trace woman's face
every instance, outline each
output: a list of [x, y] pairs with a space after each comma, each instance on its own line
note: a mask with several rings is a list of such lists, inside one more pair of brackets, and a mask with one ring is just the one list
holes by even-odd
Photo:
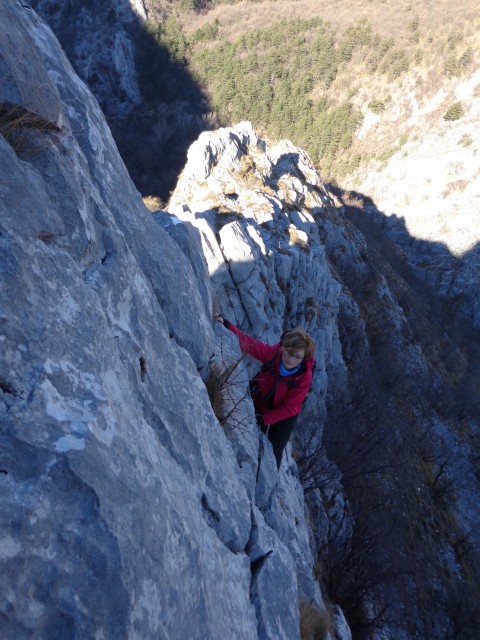
[[299, 365], [303, 360], [305, 356], [305, 349], [292, 349], [282, 348], [282, 361], [284, 366], [288, 369], [292, 369]]

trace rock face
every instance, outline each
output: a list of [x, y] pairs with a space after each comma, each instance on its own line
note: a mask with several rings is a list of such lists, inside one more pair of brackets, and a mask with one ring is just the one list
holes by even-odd
[[[187, 164], [169, 204], [169, 211], [182, 220], [192, 222], [201, 232], [203, 250], [212, 280], [216, 307], [246, 329], [253, 330], [267, 342], [275, 340], [285, 327], [284, 322], [305, 327], [317, 340], [317, 373], [340, 370], [343, 365], [336, 325], [340, 285], [332, 277], [326, 261], [325, 248], [319, 237], [320, 228], [316, 221], [332, 206], [331, 198], [319, 181], [306, 154], [287, 141], [266, 149], [264, 143], [258, 139], [249, 123], [242, 123], [233, 129], [224, 129], [214, 133], [204, 133], [190, 149]], [[319, 374], [319, 398], [325, 397], [326, 378]], [[309, 274], [308, 279], [298, 278], [299, 274]]]
[[[13, 0], [2, 3], [2, 37], [15, 33], [2, 60], [10, 78], [6, 88], [25, 85], [25, 69], [11, 62], [28, 51], [28, 78], [39, 78], [54, 114], [41, 114], [61, 124], [60, 132], [33, 127], [22, 149], [12, 139], [0, 138], [1, 211], [0, 226], [2, 286], [0, 303], [1, 537], [1, 634], [4, 638], [286, 638], [299, 638], [299, 598], [312, 602], [320, 613], [327, 613], [312, 573], [314, 561], [296, 467], [289, 454], [278, 478], [269, 442], [260, 439], [246, 391], [248, 379], [244, 365], [239, 366], [235, 385], [242, 429], [223, 429], [214, 415], [205, 384], [212, 360], [239, 357], [238, 344], [220, 325], [212, 326], [212, 294], [217, 306], [226, 300], [227, 291], [216, 296], [217, 282], [233, 283], [225, 275], [231, 270], [238, 282], [249, 276], [251, 258], [266, 270], [267, 258], [252, 256], [252, 242], [260, 241], [252, 227], [253, 241], [239, 224], [223, 231], [239, 237], [211, 290], [198, 232], [186, 223], [168, 233], [152, 219], [131, 182], [95, 100], [71, 68], [52, 33], [29, 7]], [[325, 391], [324, 369], [339, 363], [333, 316], [339, 289], [328, 274], [321, 249], [310, 253], [298, 245], [280, 259], [285, 286], [296, 264], [307, 264], [319, 278], [306, 289], [331, 304], [331, 323], [319, 341], [320, 399]], [[253, 291], [249, 314], [272, 337], [282, 328], [273, 313], [255, 310], [262, 294]], [[248, 316], [241, 314], [242, 289], [234, 301], [236, 320], [245, 325]], [[23, 93], [14, 98], [29, 109], [34, 107]], [[262, 292], [267, 292], [268, 270]]]
[[113, 2], [109, 0], [89, 6], [89, 3], [77, 2], [59, 3], [55, 0], [32, 0], [30, 4], [48, 23], [59, 38], [69, 58], [73, 63], [80, 77], [92, 88], [103, 109], [111, 116], [126, 115], [141, 103], [141, 99], [135, 63], [134, 27], [148, 17], [143, 0], [124, 0]]

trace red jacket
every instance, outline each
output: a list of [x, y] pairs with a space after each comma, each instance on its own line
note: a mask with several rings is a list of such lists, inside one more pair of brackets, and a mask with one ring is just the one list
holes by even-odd
[[[259, 372], [255, 379], [260, 392], [253, 397], [256, 411], [263, 417], [265, 424], [270, 425], [286, 418], [294, 416], [300, 413], [303, 402], [310, 388], [312, 381], [314, 358], [312, 357], [303, 362], [298, 373], [291, 376], [279, 377], [279, 371], [281, 356], [281, 343], [271, 346], [254, 339], [244, 333], [230, 322], [227, 327], [239, 337], [239, 343], [242, 351], [265, 364], [273, 361], [272, 367], [268, 370]], [[267, 393], [276, 387], [272, 398], [265, 400]]]

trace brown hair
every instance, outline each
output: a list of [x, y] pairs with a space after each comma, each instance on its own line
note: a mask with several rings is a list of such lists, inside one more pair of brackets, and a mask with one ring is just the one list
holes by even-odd
[[282, 346], [287, 349], [305, 349], [305, 354], [304, 361], [312, 357], [315, 350], [315, 343], [312, 337], [299, 327], [297, 327], [287, 332], [286, 332], [283, 338]]

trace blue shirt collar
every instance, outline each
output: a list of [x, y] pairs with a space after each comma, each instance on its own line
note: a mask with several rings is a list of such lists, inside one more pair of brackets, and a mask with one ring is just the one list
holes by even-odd
[[288, 376], [293, 375], [299, 371], [301, 367], [301, 363], [294, 368], [292, 369], [287, 369], [284, 365], [282, 360], [280, 360], [280, 364], [279, 371], [280, 376]]

